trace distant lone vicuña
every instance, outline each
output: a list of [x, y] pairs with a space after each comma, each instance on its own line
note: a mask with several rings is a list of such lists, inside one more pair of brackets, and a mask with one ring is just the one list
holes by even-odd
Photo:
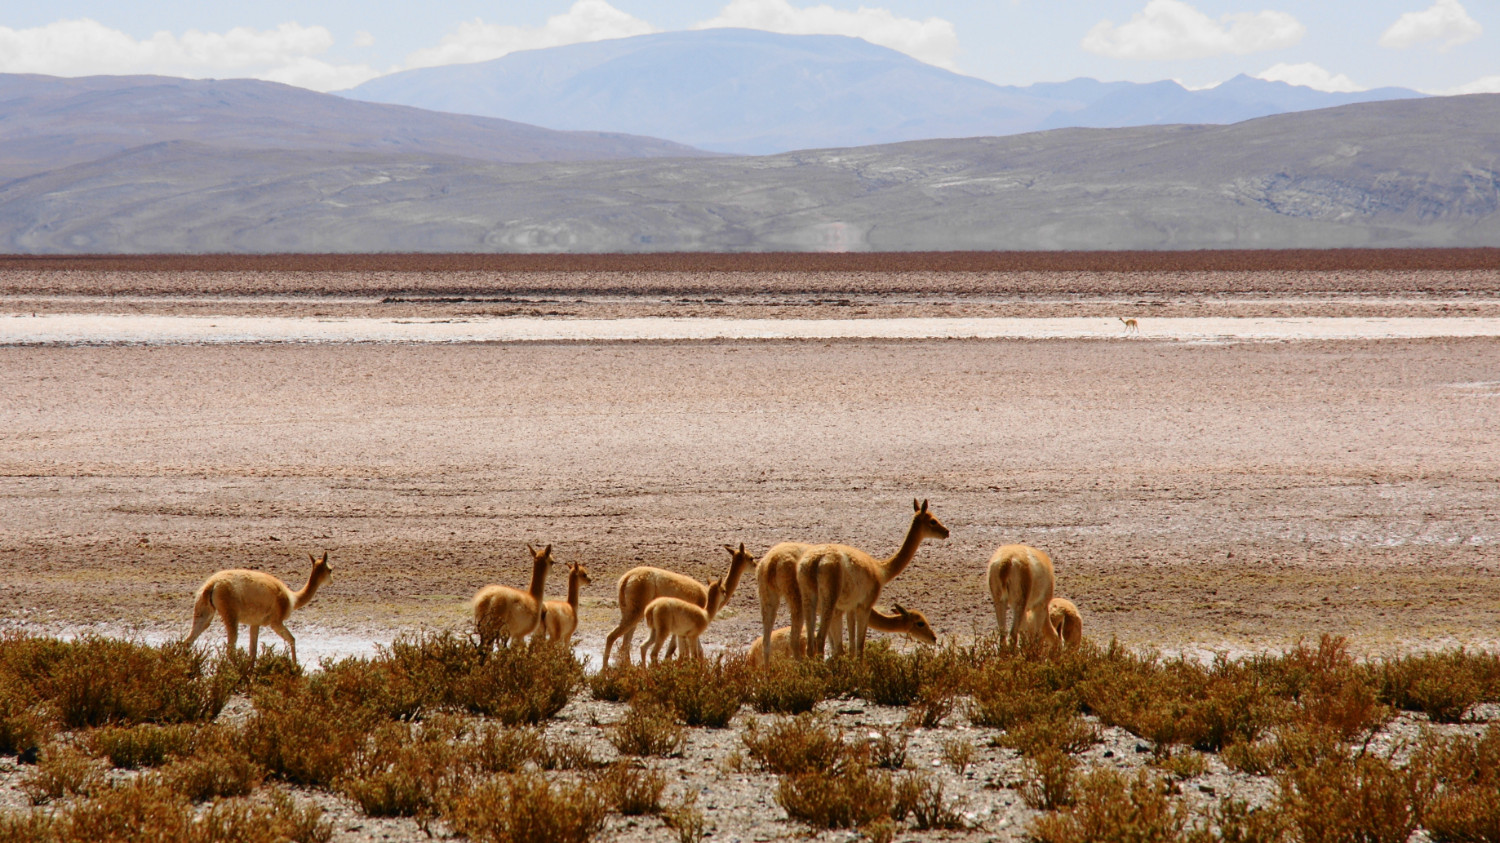
[[194, 610], [193, 628], [186, 642], [192, 644], [206, 629], [216, 612], [226, 627], [229, 652], [234, 652], [237, 645], [238, 625], [242, 623], [249, 625], [249, 653], [252, 666], [257, 655], [259, 627], [265, 625], [274, 630], [289, 646], [293, 663], [297, 662], [295, 639], [283, 624], [293, 610], [302, 608], [310, 602], [318, 589], [332, 575], [326, 550], [320, 559], [308, 554], [313, 566], [304, 588], [294, 592], [282, 581], [273, 575], [260, 571], [241, 569], [222, 570], [209, 577], [197, 592]]

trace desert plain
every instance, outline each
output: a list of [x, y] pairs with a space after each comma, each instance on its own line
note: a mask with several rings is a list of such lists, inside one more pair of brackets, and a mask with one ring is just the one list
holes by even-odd
[[[0, 315], [279, 316], [305, 320], [684, 319], [1097, 318], [1109, 335], [1083, 338], [876, 338], [491, 342], [21, 342], [0, 346], [0, 626], [47, 634], [105, 633], [161, 641], [187, 634], [194, 588], [221, 567], [259, 567], [300, 586], [310, 553], [329, 553], [335, 577], [290, 623], [303, 658], [369, 653], [402, 632], [470, 628], [469, 595], [488, 582], [526, 586], [529, 541], [589, 570], [576, 646], [593, 664], [617, 618], [615, 580], [631, 566], [658, 565], [705, 579], [724, 573], [727, 543], [760, 553], [781, 540], [848, 542], [883, 557], [897, 549], [915, 500], [927, 500], [952, 537], [927, 543], [881, 599], [924, 611], [942, 636], [967, 641], [995, 630], [984, 565], [996, 546], [1017, 541], [1046, 549], [1056, 562], [1057, 592], [1080, 605], [1087, 637], [1175, 654], [1253, 653], [1341, 634], [1361, 656], [1500, 644], [1500, 345], [1496, 336], [1337, 339], [1153, 338], [1153, 320], [1177, 317], [1406, 320], [1459, 317], [1500, 322], [1500, 269], [1493, 255], [1435, 264], [1396, 251], [1387, 256], [1216, 265], [1204, 256], [1055, 264], [863, 260], [714, 265], [712, 261], [510, 265], [359, 259], [200, 261], [12, 261], [0, 266]], [[753, 575], [705, 634], [709, 650], [742, 650], [761, 630]], [[797, 829], [743, 805], [731, 838], [770, 839]], [[566, 575], [558, 568], [547, 591], [560, 600]]]

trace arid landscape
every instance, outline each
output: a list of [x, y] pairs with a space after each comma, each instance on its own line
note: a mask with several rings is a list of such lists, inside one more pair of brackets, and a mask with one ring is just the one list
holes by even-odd
[[[723, 574], [726, 543], [761, 553], [779, 540], [842, 541], [885, 557], [899, 544], [915, 498], [927, 500], [952, 537], [927, 543], [881, 599], [924, 611], [943, 639], [967, 646], [995, 630], [984, 565], [996, 546], [1017, 541], [1046, 549], [1057, 563], [1057, 593], [1078, 603], [1091, 641], [1196, 658], [1273, 652], [1335, 634], [1361, 659], [1500, 644], [1500, 340], [1493, 337], [1281, 341], [1152, 339], [1150, 320], [1169, 317], [1500, 318], [1500, 258], [1478, 251], [1326, 254], [1206, 253], [1177, 257], [1070, 258], [861, 256], [626, 258], [423, 258], [55, 259], [0, 260], [0, 314], [118, 314], [451, 320], [519, 316], [559, 319], [853, 319], [914, 317], [1135, 317], [1142, 331], [1088, 339], [852, 339], [452, 343], [11, 344], [0, 353], [0, 625], [28, 634], [132, 636], [155, 644], [187, 634], [194, 589], [218, 568], [258, 567], [300, 586], [310, 553], [328, 552], [334, 578], [288, 623], [309, 666], [321, 656], [368, 655], [400, 634], [471, 629], [470, 595], [489, 582], [524, 587], [531, 565], [524, 544], [552, 544], [559, 562], [584, 562], [594, 579], [582, 594], [577, 647], [593, 669], [617, 616], [615, 580], [633, 565], [658, 565], [705, 579]], [[977, 814], [969, 830], [917, 834], [1016, 840], [1029, 815], [1011, 792], [981, 786], [1017, 775], [1014, 753], [986, 746], [975, 771], [951, 777]], [[703, 783], [715, 840], [773, 839], [802, 833], [756, 785]], [[740, 651], [761, 631], [753, 575], [703, 636], [710, 653]], [[694, 730], [687, 757], [668, 762], [673, 780], [717, 774], [738, 733]], [[325, 794], [340, 839], [421, 839], [415, 825], [364, 819]], [[583, 733], [625, 710], [583, 692], [551, 729]], [[900, 714], [858, 701], [829, 710], [852, 729], [881, 728]], [[1136, 738], [1112, 726], [1088, 758], [1135, 754]], [[656, 839], [667, 832], [646, 821], [610, 824], [603, 839]], [[944, 731], [913, 736], [914, 760], [931, 769]], [[567, 572], [559, 565], [546, 589], [561, 600]], [[1405, 714], [1380, 741], [1419, 725]], [[10, 767], [8, 805], [24, 805]]]

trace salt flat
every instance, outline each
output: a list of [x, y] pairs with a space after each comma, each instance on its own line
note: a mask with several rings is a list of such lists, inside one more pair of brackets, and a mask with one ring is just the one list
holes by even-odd
[[[603, 319], [563, 319], [540, 317], [509, 317], [445, 319], [345, 317], [338, 318], [222, 315], [174, 315], [95, 313], [0, 314], [0, 345], [32, 345], [304, 343], [469, 343], [474, 342], [849, 339], [1118, 339], [1125, 327], [1116, 319], [1094, 317], [970, 318], [758, 319], [670, 317]], [[1344, 317], [1170, 317], [1142, 319], [1132, 338], [1181, 341], [1242, 340], [1359, 340], [1500, 337], [1500, 317]]]

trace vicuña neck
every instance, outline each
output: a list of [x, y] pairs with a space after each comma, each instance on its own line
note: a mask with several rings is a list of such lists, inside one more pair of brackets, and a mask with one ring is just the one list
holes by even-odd
[[535, 558], [529, 593], [539, 604], [543, 599], [546, 578], [551, 560], [547, 554], [543, 554], [540, 558]]
[[724, 585], [725, 603], [733, 595], [744, 571], [749, 565], [749, 559], [743, 560], [737, 555], [731, 562]]
[[315, 566], [306, 583], [302, 589], [293, 593], [293, 609], [299, 609], [305, 606], [314, 596], [324, 579], [318, 576], [318, 570]]
[[582, 577], [576, 571], [570, 574], [568, 586], [567, 603], [576, 611], [578, 604]]
[[914, 557], [919, 547], [923, 537], [919, 529], [919, 519], [914, 516], [901, 546], [894, 555], [880, 563], [880, 571], [882, 583], [887, 583], [902, 572]]
[[884, 613], [877, 608], [872, 608], [868, 623], [869, 628], [882, 632], [903, 633], [909, 631], [909, 624], [901, 615]]

